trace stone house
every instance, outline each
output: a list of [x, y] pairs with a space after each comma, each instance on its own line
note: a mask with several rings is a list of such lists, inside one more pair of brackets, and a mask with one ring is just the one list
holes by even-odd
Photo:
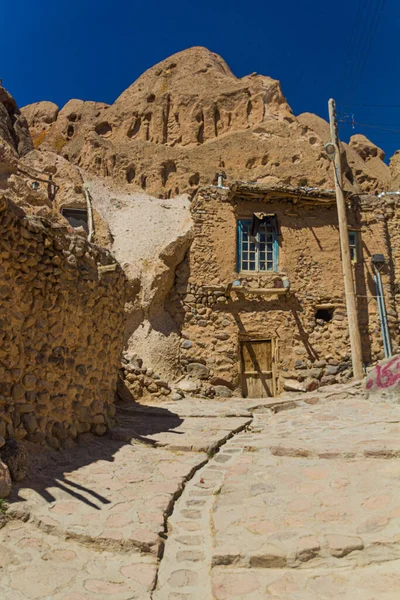
[[[180, 362], [187, 375], [201, 378], [212, 393], [227, 395], [233, 390], [249, 397], [275, 396], [285, 390], [311, 390], [323, 385], [346, 381], [351, 377], [351, 361], [335, 196], [334, 191], [254, 183], [235, 183], [228, 188], [202, 187], [193, 200], [191, 210], [195, 225], [195, 237], [187, 256], [176, 272], [175, 296], [171, 299], [175, 315], [182, 327]], [[368, 195], [347, 195], [349, 234], [364, 360], [366, 366], [384, 356], [371, 258], [374, 253], [385, 254], [386, 262], [382, 275], [390, 333], [394, 350], [398, 349], [399, 331], [396, 303], [399, 299], [399, 259], [396, 241], [398, 237], [398, 200]]]

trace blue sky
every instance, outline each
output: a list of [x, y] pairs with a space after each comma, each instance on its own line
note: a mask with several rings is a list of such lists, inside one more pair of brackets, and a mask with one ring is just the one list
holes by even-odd
[[51, 100], [61, 106], [70, 98], [111, 102], [146, 69], [173, 53], [194, 45], [202, 45], [223, 56], [238, 77], [255, 71], [278, 79], [295, 114], [308, 111], [327, 118], [327, 101], [332, 95], [339, 105], [352, 104], [341, 109], [345, 114], [354, 114], [355, 129], [346, 124], [341, 125], [341, 136], [345, 141], [353, 133], [363, 133], [384, 149], [388, 156], [400, 147], [400, 53], [398, 47], [400, 28], [400, 0], [336, 0], [335, 4], [322, 0], [305, 0], [201, 1], [151, 2], [120, 0], [57, 0], [19, 0], [17, 9], [9, 1], [2, 6], [3, 23], [0, 39], [0, 77], [20, 106], [40, 100]]

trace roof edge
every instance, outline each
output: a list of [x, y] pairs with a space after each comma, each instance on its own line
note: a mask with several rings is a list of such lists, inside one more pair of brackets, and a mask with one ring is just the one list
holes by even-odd
[[[231, 199], [238, 194], [252, 196], [256, 196], [274, 194], [281, 196], [294, 197], [301, 199], [310, 199], [324, 203], [336, 202], [336, 194], [335, 190], [326, 189], [314, 187], [297, 187], [289, 185], [279, 184], [270, 184], [254, 182], [247, 182], [235, 181], [229, 187], [229, 195]], [[344, 191], [345, 197], [351, 193]]]

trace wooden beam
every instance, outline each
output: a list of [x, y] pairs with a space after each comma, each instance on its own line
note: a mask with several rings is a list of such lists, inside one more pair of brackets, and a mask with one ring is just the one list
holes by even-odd
[[232, 286], [232, 291], [249, 294], [264, 295], [274, 295], [272, 294], [283, 295], [288, 292], [288, 288], [254, 288], [243, 286]]

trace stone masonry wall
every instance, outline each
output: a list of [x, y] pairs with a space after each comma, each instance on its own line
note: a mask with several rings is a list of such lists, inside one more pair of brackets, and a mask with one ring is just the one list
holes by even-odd
[[[400, 196], [384, 196], [385, 213], [387, 232], [387, 238], [390, 239], [390, 244], [387, 250], [386, 255], [389, 259], [392, 270], [392, 275], [391, 282], [395, 305], [400, 306]], [[398, 332], [398, 320], [396, 323], [397, 313], [392, 306], [390, 312], [388, 310], [388, 316], [389, 322]]]
[[[172, 299], [175, 315], [182, 322], [181, 366], [187, 374], [202, 379], [220, 393], [223, 385], [232, 390], [240, 385], [239, 343], [241, 338], [273, 338], [277, 345], [278, 393], [295, 381], [305, 389], [314, 389], [321, 385], [344, 381], [351, 376], [351, 362], [336, 209], [335, 205], [314, 205], [283, 199], [269, 201], [245, 198], [229, 200], [227, 191], [210, 186], [201, 190], [191, 205], [195, 225], [195, 239], [185, 260], [177, 271], [175, 293]], [[359, 201], [354, 200], [348, 212], [349, 227], [360, 232], [360, 260], [354, 267], [365, 364], [381, 359], [383, 352], [370, 259], [371, 253], [386, 252], [385, 215], [370, 198], [364, 213]], [[277, 213], [281, 230], [279, 238], [279, 273], [243, 274], [237, 272], [236, 257], [237, 218], [251, 218], [254, 212]], [[258, 288], [282, 287], [282, 277], [289, 277], [290, 292], [283, 295], [262, 296], [232, 291], [226, 295], [226, 286], [238, 278], [242, 286]], [[390, 274], [386, 270], [383, 277], [388, 309], [393, 311], [392, 331], [395, 347], [398, 341], [398, 322], [390, 282]], [[316, 310], [322, 305], [331, 305], [333, 309], [332, 321], [316, 320]]]
[[3, 197], [0, 201], [0, 435], [42, 443], [46, 442], [54, 448], [67, 444], [79, 434], [90, 431], [98, 435], [104, 434], [114, 415], [114, 395], [123, 344], [125, 279], [120, 267], [107, 251], [87, 243], [86, 239], [67, 231], [66, 227], [55, 226], [44, 220], [26, 215], [22, 209]]

